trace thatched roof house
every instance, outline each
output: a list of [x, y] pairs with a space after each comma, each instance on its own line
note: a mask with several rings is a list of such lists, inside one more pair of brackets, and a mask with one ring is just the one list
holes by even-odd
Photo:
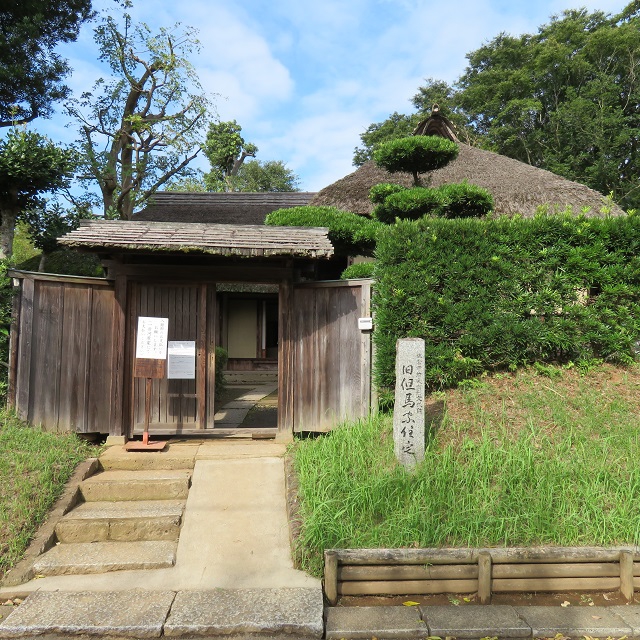
[[[495, 208], [494, 215], [522, 215], [529, 218], [535, 214], [538, 207], [548, 205], [551, 210], [563, 210], [570, 205], [575, 213], [580, 213], [584, 207], [590, 207], [589, 216], [598, 216], [603, 205], [603, 195], [581, 184], [571, 181], [545, 170], [539, 169], [508, 157], [459, 143], [460, 151], [458, 157], [447, 166], [421, 176], [423, 185], [436, 187], [445, 184], [465, 181], [488, 189], [493, 195]], [[368, 191], [373, 185], [386, 182], [413, 186], [412, 176], [408, 173], [390, 174], [370, 161], [354, 172], [319, 191], [311, 201], [311, 205], [322, 205], [333, 206], [362, 215], [369, 215], [374, 207], [368, 198]], [[623, 210], [613, 205], [611, 215], [624, 215]]]
[[230, 224], [237, 225], [263, 225], [266, 215], [277, 209], [308, 205], [315, 193], [303, 192], [227, 193], [199, 192], [157, 192], [146, 208], [132, 216], [135, 221]]

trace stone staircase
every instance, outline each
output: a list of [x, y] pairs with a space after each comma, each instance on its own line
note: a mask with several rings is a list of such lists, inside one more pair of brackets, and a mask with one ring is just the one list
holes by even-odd
[[37, 559], [33, 568], [36, 575], [45, 576], [91, 574], [123, 570], [171, 568], [175, 563], [176, 551], [192, 474], [192, 468], [175, 468], [175, 460], [166, 469], [162, 468], [162, 459], [154, 456], [152, 465], [147, 453], [132, 454], [119, 464], [117, 459], [102, 463], [102, 470], [80, 483], [81, 502], [60, 519], [55, 528], [57, 544]]

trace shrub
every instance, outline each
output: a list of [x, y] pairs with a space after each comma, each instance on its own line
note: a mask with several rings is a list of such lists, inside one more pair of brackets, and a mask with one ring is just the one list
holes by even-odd
[[385, 201], [387, 197], [395, 193], [398, 193], [406, 190], [407, 188], [401, 185], [388, 183], [381, 183], [373, 186], [369, 192], [369, 200], [375, 204], [381, 204]]
[[332, 207], [322, 206], [302, 206], [277, 210], [267, 215], [265, 221], [266, 225], [283, 226], [329, 227], [329, 238], [338, 253], [349, 255], [372, 255], [375, 248], [377, 231], [380, 225], [371, 219]]
[[228, 352], [223, 348], [217, 345], [215, 348], [215, 392], [214, 390], [215, 399], [219, 399], [219, 398], [225, 387], [224, 371], [226, 367], [228, 359]]
[[365, 278], [372, 278], [375, 266], [375, 262], [359, 262], [351, 265], [345, 269], [341, 275], [341, 280]]
[[419, 185], [418, 174], [438, 169], [444, 166], [457, 157], [459, 150], [457, 144], [449, 140], [435, 136], [413, 136], [385, 142], [379, 145], [373, 154], [375, 163], [391, 173], [402, 172], [408, 172], [413, 174], [414, 184]]
[[403, 337], [421, 337], [426, 340], [426, 381], [429, 388], [449, 387], [485, 371], [508, 369], [535, 362], [577, 362], [599, 358], [609, 362], [628, 363], [635, 357], [634, 346], [640, 338], [640, 220], [636, 217], [589, 219], [559, 215], [530, 219], [494, 220], [425, 218], [414, 222], [401, 221], [380, 231], [376, 256], [376, 293], [373, 299], [376, 317], [376, 381], [383, 390], [394, 387], [396, 339]]
[[393, 224], [397, 218], [415, 220], [428, 215], [437, 215], [443, 206], [442, 197], [437, 189], [418, 187], [412, 189], [408, 189], [389, 195], [383, 202], [375, 207], [373, 214], [376, 219], [386, 224]]
[[493, 198], [487, 190], [476, 185], [464, 183], [455, 183], [441, 186], [437, 189], [440, 195], [443, 205], [440, 215], [448, 218], [481, 217], [488, 214], [493, 208]]

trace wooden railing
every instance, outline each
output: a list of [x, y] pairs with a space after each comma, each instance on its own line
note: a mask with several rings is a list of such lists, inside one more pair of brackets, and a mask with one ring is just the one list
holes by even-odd
[[542, 592], [619, 590], [627, 601], [633, 601], [634, 588], [640, 588], [640, 549], [636, 547], [596, 548], [590, 547], [537, 547], [533, 548], [443, 549], [334, 549], [325, 551], [324, 590], [329, 603], [335, 604], [340, 595], [412, 595], [450, 593], [477, 593], [481, 604], [490, 604], [492, 592]]

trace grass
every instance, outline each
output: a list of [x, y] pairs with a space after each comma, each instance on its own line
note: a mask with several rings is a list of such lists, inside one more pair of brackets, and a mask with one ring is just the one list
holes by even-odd
[[97, 453], [95, 448], [90, 446], [74, 435], [48, 433], [24, 423], [6, 410], [0, 410], [0, 577], [21, 558], [38, 527], [44, 520], [48, 512], [63, 490], [65, 485], [78, 463]]
[[327, 436], [298, 442], [294, 448], [295, 466], [298, 474], [302, 522], [298, 553], [304, 567], [318, 576], [321, 571], [324, 548], [556, 545], [596, 545], [635, 544], [640, 542], [640, 501], [639, 368], [621, 369], [603, 365], [589, 372], [568, 368], [547, 367], [488, 377], [467, 383], [461, 388], [431, 396], [427, 408], [431, 431], [424, 462], [411, 474], [396, 464], [394, 457], [391, 416], [379, 416], [336, 429]]

